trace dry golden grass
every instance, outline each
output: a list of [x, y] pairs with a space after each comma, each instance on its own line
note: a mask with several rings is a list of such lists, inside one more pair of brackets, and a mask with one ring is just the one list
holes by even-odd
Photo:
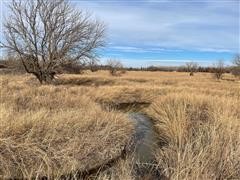
[[9, 177], [26, 178], [47, 176], [56, 178], [68, 174], [77, 170], [86, 170], [103, 163], [119, 155], [127, 142], [132, 132], [132, 126], [125, 114], [111, 111], [104, 111], [102, 108], [83, 93], [77, 94], [72, 93], [72, 90], [66, 87], [56, 87], [51, 85], [41, 86], [31, 86], [26, 83], [27, 77], [12, 77], [2, 76], [1, 100], [0, 139], [0, 177], [5, 178]]
[[[127, 115], [114, 109], [119, 107], [122, 111], [126, 105], [130, 110], [141, 111], [151, 117], [154, 122], [160, 145], [156, 150], [156, 158], [158, 167], [165, 176], [171, 179], [231, 179], [240, 177], [240, 108], [240, 82], [227, 73], [221, 81], [215, 80], [210, 73], [198, 73], [191, 78], [187, 73], [170, 72], [128, 72], [120, 77], [111, 77], [107, 71], [87, 72], [82, 75], [59, 75], [57, 85], [46, 85], [40, 86], [33, 77], [1, 75], [1, 94], [0, 151], [0, 177], [35, 177], [44, 175], [54, 177], [66, 174], [77, 169], [83, 170], [103, 162], [119, 154], [133, 132], [133, 126], [128, 119]], [[128, 158], [127, 160], [118, 163], [111, 173], [100, 173], [97, 179], [134, 179], [135, 175]]]
[[151, 114], [156, 123], [156, 127], [160, 141], [165, 145], [159, 149], [156, 155], [159, 167], [164, 172], [165, 176], [170, 177], [170, 179], [238, 179], [240, 176], [240, 162], [240, 136], [239, 132], [240, 128], [240, 104], [239, 100], [222, 97], [214, 97], [207, 95], [199, 95], [182, 93], [180, 96], [178, 93], [173, 93], [161, 98], [156, 99], [155, 101], [148, 110], [148, 113]]

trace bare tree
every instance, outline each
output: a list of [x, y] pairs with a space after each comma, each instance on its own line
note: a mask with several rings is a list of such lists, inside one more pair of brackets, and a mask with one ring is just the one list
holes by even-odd
[[98, 71], [98, 67], [96, 66], [98, 66], [97, 61], [93, 60], [90, 60], [89, 64], [88, 65], [91, 71], [91, 72], [95, 72]]
[[51, 82], [54, 78], [54, 76], [57, 72], [58, 68], [64, 64], [68, 64], [75, 61], [85, 62], [91, 59], [96, 59], [97, 57], [96, 48], [101, 47], [105, 44], [103, 40], [105, 28], [103, 24], [97, 20], [93, 20], [91, 16], [83, 12], [72, 7], [69, 1], [65, 0], [13, 0], [9, 7], [12, 14], [6, 19], [4, 35], [5, 33], [5, 41], [1, 43], [1, 47], [6, 49], [12, 52], [17, 53], [27, 73], [34, 74], [41, 83], [46, 82]]
[[237, 54], [235, 57], [233, 62], [235, 65], [240, 67], [240, 54]]
[[213, 73], [214, 73], [214, 77], [218, 79], [222, 79], [222, 77], [225, 72], [224, 62], [222, 60], [218, 60], [220, 61], [216, 61], [218, 62], [214, 64]]
[[115, 76], [117, 75], [119, 75], [122, 74], [117, 72], [121, 72], [123, 68], [123, 67], [122, 63], [118, 60], [113, 59], [109, 59], [107, 62], [107, 66], [109, 67], [109, 71], [111, 75]]
[[193, 76], [196, 71], [197, 73], [198, 65], [196, 62], [187, 62], [186, 65], [187, 70], [190, 74], [188, 75]]
[[233, 62], [234, 66], [232, 70], [232, 74], [237, 77], [240, 78], [240, 54], [237, 54], [234, 59]]

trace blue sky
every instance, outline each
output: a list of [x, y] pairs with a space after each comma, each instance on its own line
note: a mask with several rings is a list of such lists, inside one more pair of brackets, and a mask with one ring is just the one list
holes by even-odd
[[234, 54], [239, 53], [240, 49], [239, 40], [239, 0], [158, 0], [91, 0], [85, 1], [81, 0], [77, 1], [76, 0], [71, 2], [78, 8], [89, 11], [95, 17], [105, 22], [107, 26], [107, 45], [101, 52], [101, 56], [102, 62], [109, 58], [115, 58], [121, 60], [125, 66], [132, 66], [136, 67], [154, 65], [168, 65], [172, 66], [185, 64], [186, 62], [193, 61], [197, 62], [201, 65], [212, 65], [217, 59], [223, 59], [226, 64], [230, 64]]

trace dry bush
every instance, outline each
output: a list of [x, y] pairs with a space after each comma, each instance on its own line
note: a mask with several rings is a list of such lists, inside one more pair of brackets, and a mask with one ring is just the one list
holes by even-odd
[[232, 74], [237, 77], [240, 78], [240, 55], [236, 55], [236, 57], [235, 57], [233, 62], [234, 66], [232, 70]]
[[236, 179], [240, 177], [240, 162], [240, 137], [239, 133], [240, 129], [240, 104], [239, 100], [223, 98], [213, 98], [210, 96], [197, 96], [193, 94], [170, 94], [156, 100], [147, 112], [154, 118], [159, 135], [160, 140], [164, 146], [159, 149], [156, 155], [159, 167], [165, 175], [171, 179]]
[[5, 66], [13, 71], [19, 72], [23, 73], [24, 71], [25, 73], [24, 68], [17, 56], [9, 55], [8, 54], [7, 58], [6, 58], [1, 62], [4, 63]]
[[237, 67], [233, 67], [231, 72], [235, 77], [240, 78], [240, 66], [235, 66]]
[[122, 74], [126, 73], [123, 69], [123, 64], [118, 60], [113, 59], [109, 59], [107, 62], [107, 66], [109, 67], [109, 71], [112, 76], [120, 76]]
[[199, 65], [195, 62], [187, 62], [185, 66], [186, 66], [187, 71], [188, 71], [190, 76], [193, 76], [195, 72], [197, 72], [198, 67]]
[[218, 61], [218, 62], [214, 64], [213, 73], [214, 73], [214, 77], [219, 80], [222, 79], [223, 75], [225, 72], [224, 62], [221, 60]]

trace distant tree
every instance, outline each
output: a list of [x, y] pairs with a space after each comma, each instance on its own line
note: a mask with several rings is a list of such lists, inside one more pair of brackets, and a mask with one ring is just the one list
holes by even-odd
[[221, 60], [217, 61], [214, 65], [213, 71], [214, 75], [214, 77], [218, 79], [222, 79], [222, 77], [225, 72], [225, 66], [223, 61]]
[[[159, 67], [152, 65], [150, 66], [149, 66], [145, 69], [148, 71], [159, 71]], [[142, 69], [143, 69], [143, 68], [142, 67]]]
[[234, 67], [232, 69], [232, 74], [237, 77], [240, 78], [240, 54], [239, 54], [237, 55], [236, 55], [233, 61]]
[[118, 60], [113, 59], [109, 59], [107, 62], [107, 65], [109, 69], [110, 74], [114, 76], [119, 75], [121, 75], [123, 68], [123, 67], [122, 63]]
[[235, 57], [233, 62], [235, 65], [240, 67], [240, 54], [237, 54]]
[[19, 59], [23, 65], [26, 72], [35, 75], [40, 83], [51, 82], [58, 70], [62, 65], [71, 63], [71, 62], [92, 60], [97, 58], [96, 48], [103, 46], [104, 42], [103, 40], [105, 28], [103, 24], [80, 10], [78, 10], [71, 6], [70, 2], [66, 0], [12, 0], [12, 2], [9, 6], [10, 14], [6, 20], [4, 27], [5, 41], [0, 43], [0, 47], [8, 50], [18, 55]]
[[193, 76], [196, 71], [197, 73], [198, 65], [196, 62], [187, 62], [185, 66], [186, 66], [187, 71], [188, 71], [190, 76]]
[[98, 71], [98, 67], [97, 60], [96, 62], [93, 58], [93, 60], [90, 60], [88, 65], [91, 71], [94, 72]]

